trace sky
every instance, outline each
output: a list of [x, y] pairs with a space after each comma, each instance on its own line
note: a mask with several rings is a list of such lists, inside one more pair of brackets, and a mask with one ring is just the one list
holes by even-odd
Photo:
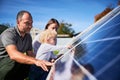
[[88, 27], [94, 23], [94, 16], [102, 12], [107, 6], [111, 5], [113, 8], [117, 6], [117, 4], [118, 0], [0, 0], [0, 24], [3, 24], [8, 23], [14, 26], [16, 25], [16, 17], [17, 13], [21, 10], [26, 10], [30, 12], [32, 14], [33, 18], [33, 26], [36, 28], [41, 29], [43, 30], [48, 21], [52, 18], [54, 18], [58, 20], [60, 22], [64, 22], [72, 24], [72, 26], [71, 26], [75, 31], [76, 33], [84, 30]]

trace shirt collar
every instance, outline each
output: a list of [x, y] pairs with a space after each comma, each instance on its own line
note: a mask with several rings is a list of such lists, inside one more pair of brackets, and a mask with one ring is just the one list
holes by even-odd
[[20, 32], [17, 26], [16, 25], [15, 29], [19, 36], [21, 36]]

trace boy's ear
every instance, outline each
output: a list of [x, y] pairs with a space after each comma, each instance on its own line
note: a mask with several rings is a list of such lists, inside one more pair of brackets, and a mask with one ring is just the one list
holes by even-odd
[[48, 42], [49, 41], [48, 37], [47, 39], [44, 39], [44, 42]]

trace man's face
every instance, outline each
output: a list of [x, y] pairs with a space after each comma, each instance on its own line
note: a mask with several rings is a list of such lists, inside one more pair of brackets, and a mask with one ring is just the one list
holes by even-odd
[[33, 23], [31, 16], [27, 13], [24, 13], [24, 14], [20, 20], [18, 20], [17, 25], [18, 23], [18, 27], [21, 33], [29, 33], [32, 27], [32, 23]]

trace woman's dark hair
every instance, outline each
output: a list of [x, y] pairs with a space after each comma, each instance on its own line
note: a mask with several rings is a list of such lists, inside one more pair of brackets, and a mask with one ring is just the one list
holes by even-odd
[[56, 19], [52, 18], [48, 21], [48, 22], [45, 27], [45, 29], [48, 29], [49, 25], [53, 24], [53, 23], [57, 24], [58, 28], [59, 27], [59, 23]]

